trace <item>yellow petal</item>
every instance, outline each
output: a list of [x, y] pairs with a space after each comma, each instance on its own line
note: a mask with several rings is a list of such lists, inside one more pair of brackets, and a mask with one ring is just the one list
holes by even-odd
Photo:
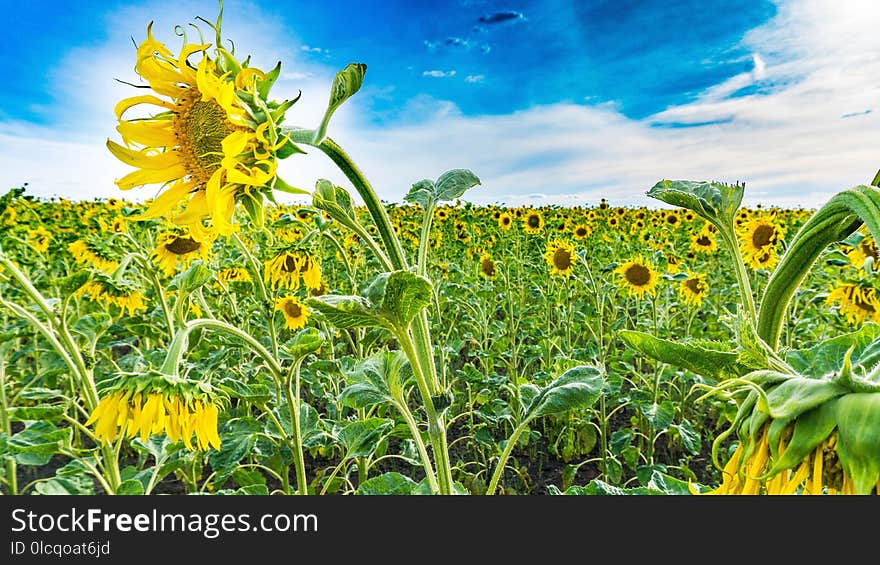
[[174, 147], [177, 143], [171, 125], [171, 121], [163, 120], [161, 121], [121, 121], [116, 128], [126, 143], [136, 143], [147, 146], [156, 147]]
[[175, 110], [175, 105], [172, 103], [161, 99], [152, 95], [140, 95], [138, 96], [126, 98], [117, 103], [114, 109], [117, 119], [121, 119], [121, 118], [125, 111], [134, 106], [140, 104], [150, 104], [162, 107], [168, 110]]
[[106, 144], [111, 153], [121, 161], [129, 165], [145, 169], [166, 169], [180, 163], [180, 156], [174, 151], [157, 152], [153, 149], [137, 150], [130, 149], [108, 139]]
[[137, 219], [142, 220], [157, 218], [164, 216], [181, 201], [184, 200], [193, 188], [193, 184], [182, 179], [175, 182], [158, 196], [153, 201], [147, 211], [137, 217]]
[[144, 169], [133, 171], [115, 182], [121, 190], [127, 190], [136, 187], [151, 184], [164, 183], [173, 180], [179, 179], [185, 176], [186, 170], [182, 164], [174, 164], [176, 165], [163, 169]]

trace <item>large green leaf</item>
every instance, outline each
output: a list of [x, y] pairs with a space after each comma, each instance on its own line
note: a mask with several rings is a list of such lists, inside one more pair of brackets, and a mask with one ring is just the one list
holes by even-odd
[[848, 389], [832, 381], [795, 376], [782, 382], [767, 393], [767, 406], [770, 416], [776, 419], [790, 419], [798, 417], [802, 413], [830, 400], [847, 393]]
[[742, 376], [748, 373], [752, 369], [738, 362], [738, 352], [711, 349], [702, 344], [698, 345], [686, 342], [676, 342], [655, 337], [648, 333], [632, 330], [622, 330], [618, 334], [629, 346], [643, 354], [656, 360], [680, 368], [685, 369], [702, 376], [718, 380]]
[[367, 457], [373, 454], [381, 440], [391, 432], [395, 422], [390, 419], [373, 417], [368, 419], [349, 422], [340, 430], [337, 436], [345, 448], [345, 458], [350, 459], [360, 457]]
[[374, 305], [368, 299], [358, 296], [324, 295], [307, 299], [307, 305], [319, 313], [331, 324], [340, 329], [350, 329], [362, 327], [387, 327], [386, 321], [376, 313]]
[[350, 194], [343, 188], [335, 185], [330, 181], [323, 179], [319, 179], [316, 184], [316, 187], [312, 195], [313, 200], [313, 204], [317, 209], [325, 211], [331, 217], [346, 226], [352, 228], [358, 224], [357, 216]]
[[734, 217], [742, 202], [744, 186], [740, 184], [730, 185], [724, 183], [701, 181], [673, 180], [663, 180], [654, 185], [647, 193], [648, 196], [676, 206], [682, 207], [693, 211], [714, 224], [732, 226]]
[[525, 421], [549, 415], [564, 413], [575, 409], [591, 407], [600, 397], [604, 381], [603, 373], [599, 368], [591, 366], [578, 366], [568, 370], [544, 387], [540, 391], [531, 401], [526, 411]]
[[426, 278], [409, 271], [400, 270], [378, 275], [372, 282], [365, 292], [368, 299], [379, 306], [378, 313], [396, 328], [402, 329], [406, 328], [415, 316], [430, 303], [433, 297], [432, 285]]
[[831, 338], [807, 349], [794, 350], [787, 353], [786, 360], [791, 366], [801, 374], [813, 377], [820, 377], [839, 372], [843, 365], [844, 357], [848, 350], [852, 347], [851, 362], [855, 365], [860, 365], [863, 360], [869, 364], [865, 367], [868, 371], [875, 365], [880, 354], [880, 325], [872, 323], [866, 323], [863, 327], [856, 331]]

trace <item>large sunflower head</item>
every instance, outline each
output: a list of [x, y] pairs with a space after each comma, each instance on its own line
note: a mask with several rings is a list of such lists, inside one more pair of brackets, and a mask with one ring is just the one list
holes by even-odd
[[771, 269], [778, 260], [776, 245], [784, 236], [784, 228], [769, 215], [765, 214], [754, 216], [744, 222], [740, 231], [740, 246], [745, 263], [754, 269], [762, 268]]
[[144, 295], [134, 283], [128, 281], [115, 279], [105, 273], [95, 272], [90, 279], [83, 284], [75, 293], [78, 296], [84, 297], [90, 301], [102, 304], [106, 307], [117, 307], [120, 313], [127, 312], [129, 316], [133, 316], [139, 311], [147, 310], [147, 306]]
[[559, 240], [555, 240], [548, 243], [544, 256], [546, 262], [550, 270], [551, 275], [565, 276], [566, 277], [570, 275], [573, 269], [576, 259], [574, 245], [568, 242]]
[[693, 252], [701, 254], [710, 254], [714, 252], [718, 249], [716, 232], [704, 228], [699, 231], [692, 233], [690, 239], [690, 248]]
[[639, 298], [643, 298], [645, 294], [653, 296], [656, 291], [656, 286], [659, 280], [659, 274], [654, 268], [652, 264], [641, 256], [637, 256], [619, 266], [615, 271], [620, 276], [619, 283], [630, 295]]
[[[153, 36], [151, 23], [147, 29], [147, 38], [138, 45], [135, 70], [153, 92], [124, 99], [116, 105], [117, 129], [124, 144], [108, 140], [107, 147], [120, 160], [137, 169], [116, 181], [118, 188], [125, 190], [148, 184], [161, 184], [160, 192], [140, 219], [158, 218], [173, 212], [175, 224], [190, 226], [193, 238], [204, 240], [209, 233], [230, 234], [234, 229], [233, 214], [236, 201], [248, 199], [248, 210], [262, 209], [263, 195], [280, 181], [276, 176], [277, 160], [299, 150], [287, 138], [280, 139], [276, 127], [292, 102], [279, 103], [268, 100], [268, 92], [280, 72], [280, 64], [268, 72], [248, 66], [248, 60], [241, 62], [222, 47], [218, 21], [216, 46], [206, 43], [188, 43], [185, 38], [179, 51], [175, 54]], [[156, 108], [158, 112], [129, 118], [130, 109], [144, 106]]]
[[487, 253], [483, 253], [480, 257], [479, 262], [479, 275], [483, 278], [489, 280], [495, 279], [497, 275], [497, 271], [496, 264], [491, 255]]
[[522, 221], [524, 231], [529, 234], [540, 234], [543, 229], [545, 221], [543, 216], [540, 211], [536, 210], [529, 211], [523, 216]]

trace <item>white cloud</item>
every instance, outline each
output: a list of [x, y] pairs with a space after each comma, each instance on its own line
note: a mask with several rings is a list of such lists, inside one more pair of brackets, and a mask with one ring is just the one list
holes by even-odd
[[478, 75], [469, 75], [465, 78], [465, 82], [467, 83], [471, 83], [471, 84], [483, 82], [485, 78], [485, 76], [481, 74], [476, 74]]
[[427, 70], [422, 72], [422, 76], [428, 77], [441, 78], [451, 77], [457, 75], [455, 70], [444, 71], [440, 70]]

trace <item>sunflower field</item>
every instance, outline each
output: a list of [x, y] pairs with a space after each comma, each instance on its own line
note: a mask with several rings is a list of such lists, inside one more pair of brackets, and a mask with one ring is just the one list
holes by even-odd
[[[150, 27], [136, 48], [135, 70], [149, 89], [116, 104], [118, 125], [106, 148], [132, 171], [116, 181], [120, 197], [87, 201], [33, 199], [25, 187], [8, 187], [0, 205], [0, 486], [7, 494], [339, 494], [589, 495], [594, 494], [876, 494], [880, 485], [880, 284], [875, 273], [880, 232], [880, 180], [841, 191], [819, 210], [742, 207], [744, 186], [713, 182], [661, 180], [648, 191], [657, 207], [620, 206], [605, 200], [577, 207], [475, 206], [464, 195], [481, 182], [473, 171], [451, 168], [430, 179], [415, 179], [403, 202], [384, 203], [348, 154], [328, 134], [333, 113], [362, 86], [367, 66], [352, 63], [336, 75], [325, 114], [313, 129], [285, 125], [285, 114], [297, 100], [276, 101], [270, 91], [282, 68], [258, 69], [223, 47], [219, 21], [210, 25], [216, 40], [187, 41], [175, 52], [154, 38]], [[320, 178], [307, 190], [289, 185], [278, 174], [278, 162], [303, 152], [303, 146], [325, 154], [351, 182], [351, 190]], [[145, 185], [158, 187], [152, 200], [137, 202], [124, 192]], [[299, 195], [300, 204], [278, 203], [280, 193]]]

